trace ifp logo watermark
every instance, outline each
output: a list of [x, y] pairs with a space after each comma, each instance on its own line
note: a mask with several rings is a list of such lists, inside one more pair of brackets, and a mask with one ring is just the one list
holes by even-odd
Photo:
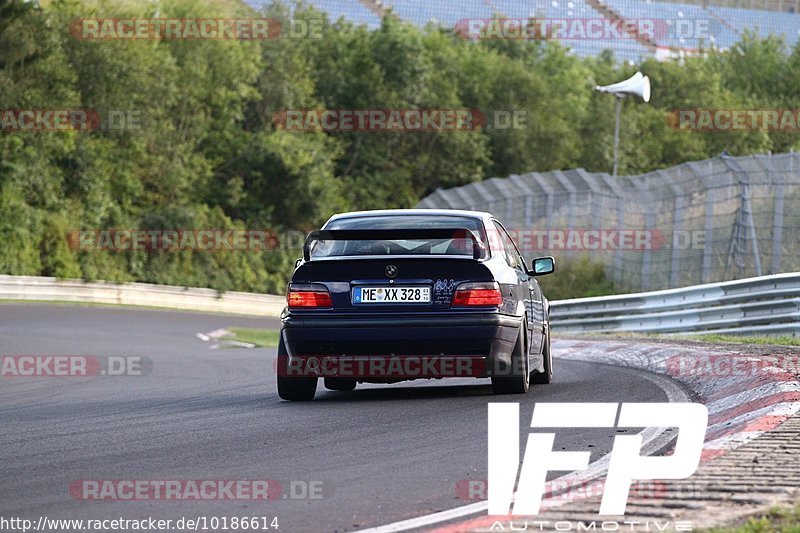
[[[684, 479], [690, 477], [699, 465], [708, 419], [708, 410], [704, 405], [692, 403], [537, 403], [534, 407], [530, 428], [645, 428], [654, 427], [677, 428], [678, 435], [673, 455], [653, 458], [640, 455], [643, 439], [641, 435], [615, 435], [599, 513], [601, 515], [624, 515], [631, 486], [635, 481], [663, 479]], [[519, 403], [490, 403], [488, 413], [488, 514], [493, 515], [508, 515], [513, 500], [513, 515], [538, 515], [549, 471], [579, 471], [589, 468], [590, 453], [586, 451], [553, 451], [556, 433], [530, 433], [521, 467], [518, 473], [519, 451]], [[516, 497], [513, 491], [518, 477]]]

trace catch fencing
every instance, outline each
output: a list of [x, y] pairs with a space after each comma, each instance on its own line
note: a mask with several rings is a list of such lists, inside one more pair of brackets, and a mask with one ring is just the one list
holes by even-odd
[[621, 291], [645, 291], [697, 285], [800, 270], [800, 153], [738, 157], [724, 156], [633, 176], [613, 177], [606, 173], [591, 173], [581, 169], [530, 173], [486, 180], [447, 190], [439, 189], [421, 201], [417, 207], [463, 209], [493, 212], [516, 235], [524, 256], [553, 255], [558, 259], [574, 259], [582, 255], [604, 264], [610, 277]]

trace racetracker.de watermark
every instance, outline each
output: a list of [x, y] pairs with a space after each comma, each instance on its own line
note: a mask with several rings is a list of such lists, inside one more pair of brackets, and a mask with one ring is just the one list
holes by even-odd
[[683, 131], [723, 132], [742, 131], [773, 131], [796, 132], [800, 131], [800, 109], [710, 109], [694, 108], [692, 109], [675, 109], [667, 114], [667, 124], [673, 129]]
[[[445, 377], [485, 377], [491, 366], [483, 357], [467, 356], [450, 356], [446, 355], [430, 356], [402, 355], [345, 355], [303, 356], [299, 355], [289, 358], [279, 358], [272, 364], [278, 376], [286, 377], [333, 377], [359, 379], [411, 379]], [[513, 369], [496, 365], [492, 374], [497, 375], [510, 374]]]
[[279, 249], [301, 249], [306, 237], [304, 232], [298, 230], [246, 229], [114, 229], [92, 230], [72, 230], [67, 236], [68, 245], [72, 250], [87, 251], [106, 251], [119, 252], [136, 251], [159, 252], [197, 251], [267, 251]]
[[611, 20], [603, 17], [533, 18], [468, 18], [457, 21], [454, 29], [455, 33], [463, 38], [473, 40], [560, 40], [573, 41], [596, 40], [600, 41], [635, 40], [644, 38], [656, 41], [671, 40], [703, 40], [710, 41], [719, 30], [720, 23], [714, 19], [698, 18], [693, 19], [685, 18], [672, 19], [658, 18], [635, 18]]
[[273, 123], [276, 128], [291, 131], [385, 131], [408, 132], [433, 131], [469, 131], [480, 129], [485, 123], [485, 118], [479, 110], [473, 109], [304, 109], [290, 109], [276, 112], [273, 116]]
[[528, 127], [526, 110], [434, 109], [374, 109], [286, 109], [277, 111], [273, 115], [274, 128], [289, 131], [368, 132], [423, 132], [446, 131], [511, 130], [520, 130]]
[[228, 500], [251, 501], [301, 500], [319, 500], [331, 496], [333, 488], [330, 483], [320, 480], [233, 479], [81, 479], [70, 482], [68, 491], [73, 499], [81, 501], [200, 501]]
[[281, 38], [304, 39], [322, 39], [323, 33], [324, 19], [290, 19], [285, 21], [269, 18], [77, 18], [70, 23], [69, 31], [73, 38], [83, 40], [121, 40], [126, 41], [149, 40], [268, 40]]
[[717, 354], [705, 357], [687, 356], [678, 355], [669, 357], [666, 362], [666, 371], [668, 375], [676, 377], [694, 377], [714, 379], [738, 377], [746, 377], [750, 378], [767, 375], [777, 380], [795, 381], [796, 376], [800, 376], [800, 355], [775, 354], [771, 355]]
[[[628, 500], [634, 502], [665, 501], [671, 498], [680, 500], [699, 498], [708, 489], [701, 484], [689, 482], [677, 483], [669, 483], [659, 480], [637, 480], [631, 484]], [[597, 498], [602, 497], [606, 483], [602, 480], [582, 480], [578, 481], [561, 479], [555, 479], [546, 483], [543, 495], [543, 507], [550, 505], [582, 500], [588, 498]], [[463, 479], [456, 482], [455, 487], [455, 492], [457, 499], [465, 501], [480, 501], [488, 499], [487, 479]]]
[[[556, 251], [564, 250], [575, 251], [625, 251], [640, 252], [665, 249], [701, 249], [705, 247], [705, 231], [699, 230], [695, 231], [675, 230], [671, 236], [658, 229], [612, 228], [574, 228], [545, 230], [524, 228], [522, 229], [509, 229], [508, 233], [513, 239], [521, 252]], [[498, 250], [501, 237], [497, 231], [488, 230], [489, 243]]]
[[0, 360], [0, 376], [7, 378], [52, 377], [136, 376], [147, 376], [152, 372], [153, 362], [149, 357], [139, 356], [104, 356], [82, 355], [1, 355]]
[[109, 110], [102, 112], [92, 109], [39, 109], [0, 109], [0, 131], [11, 132], [44, 132], [75, 131], [80, 132], [141, 130], [143, 118], [140, 111], [122, 110]]

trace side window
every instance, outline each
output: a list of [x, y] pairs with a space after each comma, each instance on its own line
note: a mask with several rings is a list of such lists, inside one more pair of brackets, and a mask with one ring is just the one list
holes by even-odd
[[498, 239], [497, 238], [498, 243], [502, 245], [502, 253], [503, 253], [507, 263], [510, 267], [525, 270], [524, 264], [512, 240], [504, 228], [500, 224], [495, 221], [494, 223]]
[[516, 267], [520, 269], [524, 272], [526, 271], [524, 260], [518, 250], [513, 240], [503, 227], [504, 241], [510, 253], [513, 257]]

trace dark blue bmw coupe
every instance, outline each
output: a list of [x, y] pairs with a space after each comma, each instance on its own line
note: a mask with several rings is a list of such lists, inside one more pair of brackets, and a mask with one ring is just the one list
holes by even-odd
[[358, 382], [389, 383], [411, 379], [454, 377], [489, 377], [495, 394], [526, 393], [531, 383], [549, 383], [554, 375], [550, 347], [549, 305], [535, 277], [554, 272], [555, 264], [553, 257], [540, 257], [526, 263], [506, 229], [490, 213], [449, 210], [384, 210], [339, 214], [330, 218], [321, 230], [309, 233], [289, 285], [278, 350], [278, 393], [286, 400], [311, 400], [321, 377], [327, 389], [343, 391], [354, 389]]

